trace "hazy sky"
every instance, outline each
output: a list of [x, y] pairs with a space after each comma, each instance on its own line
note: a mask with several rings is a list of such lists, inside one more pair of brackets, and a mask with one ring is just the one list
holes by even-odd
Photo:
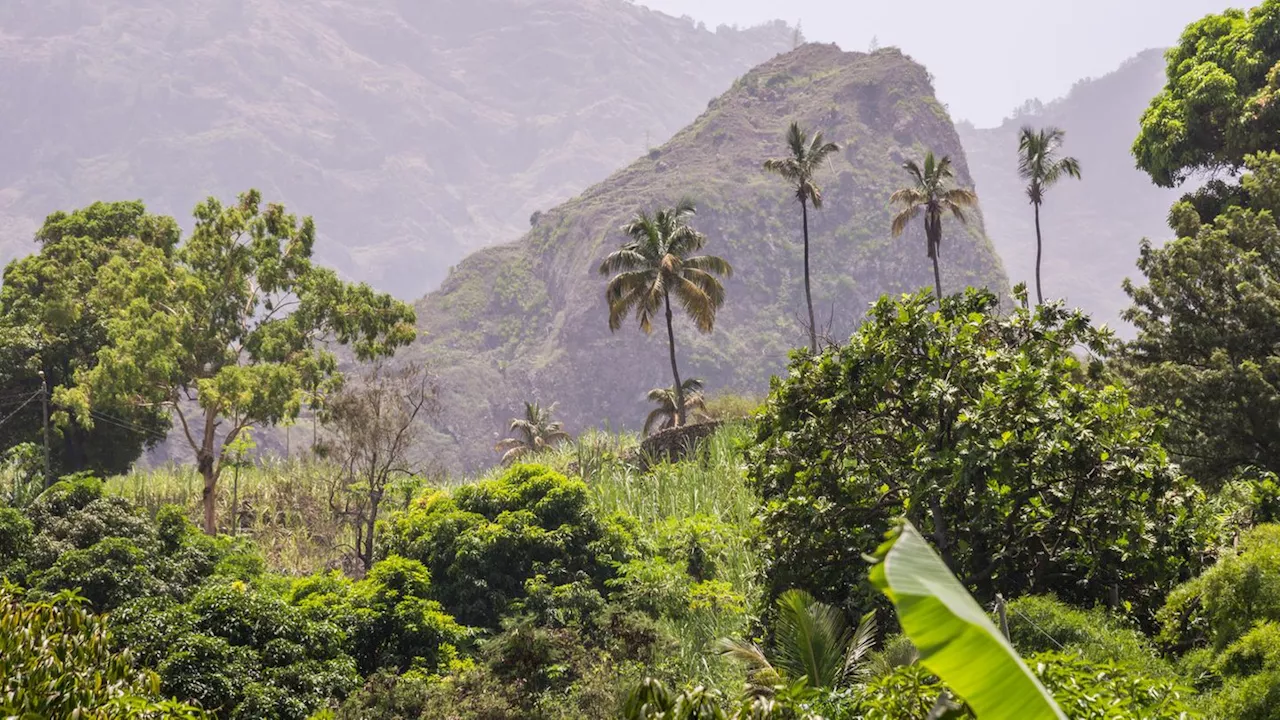
[[895, 45], [928, 67], [934, 75], [940, 100], [948, 105], [955, 119], [969, 119], [981, 126], [995, 125], [1016, 106], [1032, 96], [1047, 101], [1065, 94], [1076, 80], [1106, 74], [1130, 57], [1147, 48], [1172, 46], [1187, 23], [1229, 7], [1249, 7], [1257, 2], [1211, 0], [829, 0], [637, 0], [641, 4], [674, 15], [689, 15], [713, 28], [721, 23], [748, 25], [779, 18], [793, 24], [799, 19], [809, 41], [835, 42], [847, 50], [866, 50], [874, 35], [881, 45]]

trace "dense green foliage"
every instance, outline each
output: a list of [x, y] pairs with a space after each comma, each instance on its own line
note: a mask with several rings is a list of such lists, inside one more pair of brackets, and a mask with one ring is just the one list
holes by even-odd
[[312, 263], [316, 230], [310, 217], [300, 221], [276, 204], [263, 205], [259, 192], [250, 190], [228, 208], [212, 197], [195, 208], [195, 229], [181, 245], [142, 246], [133, 257], [117, 255], [102, 265], [87, 293], [93, 305], [104, 309], [105, 337], [92, 365], [75, 367], [74, 386], [57, 388], [55, 398], [84, 428], [95, 425], [95, 410], [119, 405], [164, 409], [174, 414], [205, 481], [204, 528], [207, 534], [217, 533], [215, 492], [228, 452], [244, 429], [296, 418], [305, 395], [329, 392], [341, 377], [330, 343], [350, 345], [361, 360], [387, 355], [416, 338], [412, 308], [367, 286], [343, 283], [334, 271]]
[[1280, 1], [1264, 0], [1249, 12], [1233, 9], [1207, 17], [1187, 27], [1177, 45], [1168, 52], [1167, 84], [1142, 117], [1141, 132], [1133, 147], [1140, 168], [1148, 172], [1157, 185], [1175, 186], [1197, 171], [1239, 170], [1248, 155], [1274, 148], [1280, 131], [1280, 42]]
[[1280, 427], [1273, 421], [1280, 408], [1280, 357], [1276, 350], [1277, 324], [1276, 299], [1280, 289], [1280, 154], [1272, 152], [1246, 158], [1250, 173], [1242, 179], [1248, 202], [1215, 215], [1199, 212], [1191, 200], [1178, 203], [1170, 213], [1178, 238], [1161, 247], [1144, 244], [1139, 263], [1147, 282], [1125, 284], [1134, 304], [1125, 316], [1138, 328], [1138, 336], [1127, 348], [1136, 382], [1146, 400], [1160, 408], [1170, 419], [1169, 444], [1199, 480], [1215, 486], [1243, 471], [1280, 471]]
[[135, 668], [130, 651], [117, 649], [103, 617], [89, 612], [75, 593], [61, 593], [46, 601], [28, 601], [21, 592], [7, 585], [0, 587], [0, 712], [6, 717], [37, 718], [70, 717], [107, 720], [121, 718], [157, 720], [197, 720], [207, 717], [199, 708], [168, 701], [157, 701], [158, 684], [153, 673]]
[[627, 528], [599, 516], [589, 507], [587, 486], [539, 465], [516, 465], [497, 479], [466, 486], [451, 493], [438, 492], [421, 498], [409, 511], [396, 518], [386, 544], [387, 551], [422, 562], [436, 580], [436, 593], [446, 608], [465, 624], [496, 627], [510, 603], [525, 598], [534, 584], [569, 585], [581, 581], [598, 590], [615, 575], [614, 564], [626, 559], [632, 543]]
[[[22, 442], [42, 442], [42, 408], [37, 396], [49, 388], [75, 385], [77, 374], [93, 369], [99, 352], [108, 341], [107, 321], [112, 308], [92, 293], [101, 269], [114, 260], [132, 261], [147, 251], [171, 254], [180, 234], [174, 219], [148, 214], [141, 202], [98, 203], [71, 213], [58, 212], [50, 215], [35, 236], [41, 250], [6, 266], [0, 290], [0, 398], [4, 399], [3, 417], [17, 413], [0, 426], [0, 447], [9, 448]], [[98, 407], [100, 421], [91, 428], [66, 422], [65, 412], [55, 409], [57, 443], [53, 446], [52, 469], [59, 474], [85, 470], [113, 473], [125, 472], [146, 446], [155, 442], [168, 427], [168, 416], [156, 409], [103, 404]]]
[[1102, 350], [1106, 339], [1079, 314], [1051, 305], [1030, 309], [1023, 303], [1006, 316], [995, 314], [995, 296], [971, 291], [946, 298], [938, 310], [926, 294], [881, 300], [849, 344], [817, 358], [795, 357], [789, 377], [776, 382], [760, 423], [750, 471], [766, 504], [762, 512], [770, 586], [776, 591], [803, 586], [821, 598], [853, 608], [868, 607], [863, 555], [875, 549], [893, 517], [903, 512], [932, 537], [946, 561], [983, 599], [1049, 591], [1081, 603], [1123, 602], [1152, 611], [1173, 583], [1195, 570], [1194, 490], [1169, 462], [1159, 442], [1160, 427], [1150, 411], [1131, 405], [1127, 392], [1074, 354], [1077, 348]]

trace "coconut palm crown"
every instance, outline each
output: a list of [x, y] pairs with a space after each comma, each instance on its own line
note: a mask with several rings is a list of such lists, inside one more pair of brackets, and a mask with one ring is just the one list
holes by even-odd
[[1081, 179], [1080, 163], [1074, 157], [1058, 157], [1066, 134], [1063, 130], [1053, 127], [1037, 130], [1027, 126], [1021, 129], [1019, 138], [1019, 165], [1018, 170], [1020, 177], [1028, 183], [1026, 191], [1030, 202], [1034, 207], [1037, 250], [1036, 256], [1035, 275], [1038, 303], [1043, 304], [1041, 281], [1042, 238], [1040, 220], [1040, 209], [1047, 191], [1065, 176]]
[[[645, 421], [643, 431], [645, 435], [651, 435], [679, 425], [678, 403], [682, 402], [686, 416], [695, 415], [706, 416], [706, 404], [703, 392], [703, 383], [695, 377], [684, 381], [680, 393], [673, 387], [654, 388], [648, 392], [647, 399], [659, 406], [650, 412]], [[682, 401], [677, 398], [682, 395]]]
[[942, 236], [942, 216], [949, 212], [962, 223], [967, 223], [966, 211], [976, 205], [977, 195], [971, 190], [954, 186], [954, 175], [950, 158], [945, 156], [938, 160], [932, 152], [926, 152], [923, 167], [914, 161], [908, 161], [903, 166], [913, 180], [913, 184], [897, 191], [890, 197], [890, 203], [901, 208], [892, 221], [891, 231], [894, 237], [900, 236], [912, 220], [923, 213], [927, 246], [927, 254], [933, 265], [936, 293], [940, 302], [942, 297], [939, 264], [939, 253]]
[[495, 451], [503, 453], [501, 461], [504, 465], [526, 457], [544, 452], [569, 439], [569, 434], [563, 430], [563, 422], [551, 420], [557, 404], [544, 408], [538, 402], [525, 402], [525, 412], [523, 417], [511, 419], [509, 431], [513, 436], [500, 441], [495, 447]]
[[696, 255], [706, 243], [706, 237], [688, 224], [697, 211], [692, 201], [685, 199], [673, 207], [650, 213], [641, 211], [621, 229], [627, 240], [622, 247], [606, 257], [598, 269], [602, 275], [611, 276], [605, 292], [611, 331], [617, 331], [628, 315], [634, 314], [643, 333], [651, 333], [653, 317], [661, 311], [665, 314], [671, 369], [677, 394], [678, 424], [685, 423], [683, 392], [676, 357], [672, 305], [673, 298], [702, 333], [713, 330], [716, 314], [726, 298], [724, 288], [717, 276], [730, 277], [733, 269], [727, 261], [712, 255]]
[[777, 174], [790, 184], [802, 209], [802, 222], [804, 249], [804, 282], [805, 298], [808, 312], [810, 349], [812, 353], [817, 353], [817, 334], [810, 285], [810, 250], [808, 220], [808, 207], [821, 208], [823, 200], [821, 189], [814, 181], [814, 177], [824, 161], [839, 149], [837, 144], [824, 141], [823, 133], [817, 132], [811, 138], [794, 122], [789, 125], [786, 141], [789, 151], [788, 156], [766, 160], [763, 167], [766, 171]]

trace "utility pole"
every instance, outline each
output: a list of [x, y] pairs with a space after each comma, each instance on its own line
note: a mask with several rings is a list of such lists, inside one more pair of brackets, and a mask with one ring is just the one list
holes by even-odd
[[48, 383], [45, 373], [41, 369], [38, 373], [41, 382], [41, 394], [42, 404], [43, 426], [45, 486], [47, 488], [52, 483], [51, 464], [51, 454], [49, 432], [49, 413], [48, 402], [49, 398]]

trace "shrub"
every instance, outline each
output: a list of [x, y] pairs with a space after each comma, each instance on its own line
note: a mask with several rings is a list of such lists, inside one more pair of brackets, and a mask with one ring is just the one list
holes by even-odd
[[1085, 606], [1112, 599], [1145, 611], [1156, 607], [1171, 587], [1199, 567], [1192, 508], [1198, 497], [1159, 444], [1161, 427], [1150, 411], [1131, 405], [1125, 388], [1106, 383], [1100, 367], [1084, 365], [1075, 353], [1081, 347], [1102, 351], [1107, 335], [1090, 327], [1086, 316], [1051, 305], [1030, 309], [1025, 302], [1004, 316], [993, 293], [972, 290], [944, 299], [939, 309], [926, 293], [879, 301], [848, 344], [815, 357], [797, 354], [785, 379], [775, 379], [750, 456], [750, 474], [765, 503], [761, 516], [771, 591], [801, 586], [825, 600], [863, 609], [878, 600], [866, 585], [863, 555], [876, 549], [892, 518], [903, 512], [931, 538], [952, 569], [973, 587], [979, 599], [1049, 592]]
[[115, 720], [119, 718], [190, 719], [204, 718], [206, 714], [194, 707], [168, 701], [157, 701], [157, 683], [154, 674], [135, 669], [131, 653], [115, 649], [104, 619], [87, 611], [83, 600], [70, 593], [62, 593], [47, 601], [27, 602], [20, 591], [8, 585], [0, 587], [0, 717], [83, 718], [90, 720]]
[[277, 718], [281, 720], [302, 720], [334, 698], [342, 698], [359, 683], [354, 661], [342, 651], [343, 632], [330, 622], [313, 619], [281, 598], [239, 583], [214, 583], [201, 588], [188, 603], [177, 603], [165, 598], [142, 599], [120, 608], [114, 619], [123, 643], [137, 650], [141, 662], [157, 668], [165, 692], [196, 701], [216, 711], [219, 718]]
[[1177, 588], [1169, 597], [1159, 616], [1162, 624], [1161, 640], [1172, 648], [1184, 650], [1197, 646], [1207, 646], [1220, 653], [1261, 621], [1280, 621], [1280, 525], [1270, 524], [1257, 527], [1242, 537], [1237, 551], [1225, 557], [1201, 575]]
[[1117, 662], [1155, 677], [1173, 676], [1175, 672], [1159, 655], [1151, 641], [1123, 618], [1100, 608], [1085, 610], [1073, 607], [1048, 596], [1028, 596], [1010, 602], [1006, 608], [1011, 640], [1018, 651], [1024, 655], [1061, 650], [1079, 655], [1082, 659], [1095, 663]]
[[458, 488], [452, 495], [438, 491], [416, 502], [412, 508], [395, 518], [385, 551], [424, 563], [433, 579], [432, 594], [462, 623], [493, 628], [511, 602], [525, 596], [525, 581], [540, 574], [556, 585], [586, 578], [600, 588], [614, 575], [614, 564], [627, 559], [632, 540], [621, 528], [596, 516], [589, 506], [586, 485], [538, 465], [515, 465], [496, 479]]

